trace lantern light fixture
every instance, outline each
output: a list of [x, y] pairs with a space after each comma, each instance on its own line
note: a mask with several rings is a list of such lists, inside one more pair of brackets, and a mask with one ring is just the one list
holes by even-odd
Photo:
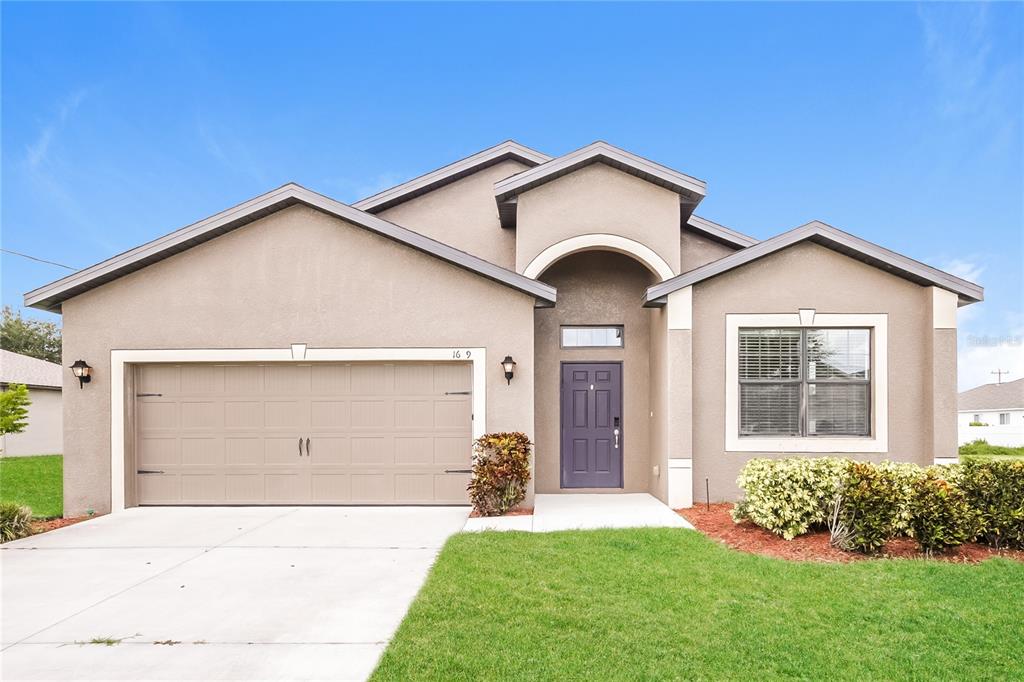
[[509, 386], [514, 375], [514, 370], [516, 363], [509, 354], [504, 359], [501, 363], [504, 371], [504, 375]]
[[80, 381], [80, 389], [87, 383], [91, 382], [91, 376], [92, 368], [85, 361], [80, 359], [74, 362], [70, 367], [71, 370], [74, 375]]

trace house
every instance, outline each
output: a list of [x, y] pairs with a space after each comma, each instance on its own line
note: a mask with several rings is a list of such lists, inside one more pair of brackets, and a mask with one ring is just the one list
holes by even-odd
[[63, 447], [62, 424], [62, 393], [63, 371], [58, 364], [0, 349], [0, 390], [7, 391], [9, 384], [23, 384], [27, 386], [31, 403], [28, 409], [28, 424], [23, 432], [0, 436], [0, 453], [4, 456], [16, 456], [61, 453]]
[[958, 400], [958, 427], [960, 444], [982, 439], [994, 445], [1017, 447], [1024, 446], [1024, 378], [1009, 382], [983, 385], [960, 393]]
[[675, 507], [736, 496], [736, 475], [750, 457], [840, 453], [869, 460], [898, 459], [925, 464], [956, 456], [956, 310], [983, 299], [981, 287], [817, 221], [760, 241], [693, 213], [706, 194], [706, 182], [600, 141], [557, 158], [509, 141], [349, 205], [291, 183], [26, 294], [25, 305], [63, 314], [65, 357], [92, 367], [85, 388], [66, 370], [65, 429], [65, 510], [69, 514], [139, 505], [210, 504], [464, 504], [472, 439], [488, 431], [522, 430], [535, 440], [533, 493], [647, 492]]

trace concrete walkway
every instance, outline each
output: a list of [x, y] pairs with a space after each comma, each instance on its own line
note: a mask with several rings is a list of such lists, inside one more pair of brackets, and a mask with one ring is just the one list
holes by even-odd
[[[444, 541], [464, 526], [469, 508], [229, 507], [225, 508], [137, 508], [4, 545], [0, 549], [2, 580], [2, 615], [0, 679], [35, 680], [363, 679], [368, 676], [421, 586]], [[121, 640], [112, 646], [86, 643], [99, 638]]]
[[512, 516], [468, 519], [464, 529], [468, 531], [499, 530], [511, 530], [541, 532], [568, 530], [607, 528], [660, 527], [694, 528], [691, 524], [653, 496], [645, 493], [631, 494], [539, 494], [535, 496], [535, 507], [533, 516]]

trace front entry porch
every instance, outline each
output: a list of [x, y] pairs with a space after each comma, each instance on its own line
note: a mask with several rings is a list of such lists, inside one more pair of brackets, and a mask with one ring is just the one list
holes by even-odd
[[534, 515], [471, 518], [467, 520], [464, 530], [469, 531], [498, 530], [514, 530], [532, 532], [610, 528], [651, 527], [672, 527], [693, 529], [692, 525], [655, 497], [646, 493], [610, 494], [536, 494]]

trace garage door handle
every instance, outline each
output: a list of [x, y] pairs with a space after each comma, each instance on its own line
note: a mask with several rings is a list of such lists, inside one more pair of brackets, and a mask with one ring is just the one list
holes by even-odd
[[137, 474], [161, 474], [165, 473], [164, 471], [160, 470], [137, 470]]
[[302, 449], [303, 441], [303, 440], [300, 436], [298, 439], [298, 451], [300, 458], [303, 454]]
[[308, 458], [311, 454], [310, 439], [306, 437], [306, 455]]
[[452, 473], [472, 473], [472, 469], [447, 469], [446, 468], [445, 473], [449, 474]]

